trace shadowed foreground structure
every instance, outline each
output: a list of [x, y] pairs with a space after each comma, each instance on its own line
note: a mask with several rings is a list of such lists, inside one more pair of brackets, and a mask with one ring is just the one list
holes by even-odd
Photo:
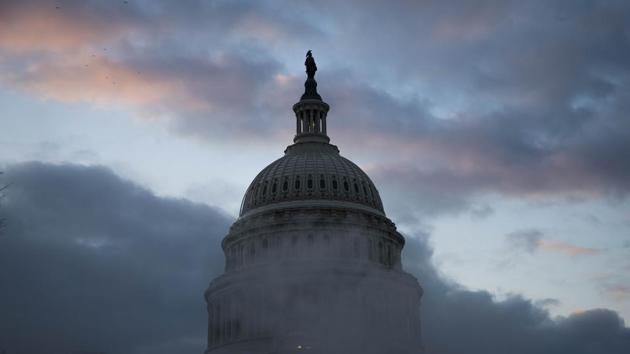
[[288, 146], [284, 156], [263, 169], [250, 185], [244, 197], [239, 217], [222, 243], [226, 259], [226, 272], [211, 282], [205, 296], [208, 306], [208, 353], [347, 353], [422, 353], [419, 307], [422, 290], [415, 278], [401, 269], [401, 253], [405, 240], [385, 214], [379, 194], [371, 180], [358, 166], [341, 156], [337, 147], [330, 144], [326, 124], [329, 107], [320, 97], [314, 77], [317, 68], [309, 50], [305, 64], [307, 75], [304, 95], [293, 107], [296, 117], [296, 133], [293, 145]]

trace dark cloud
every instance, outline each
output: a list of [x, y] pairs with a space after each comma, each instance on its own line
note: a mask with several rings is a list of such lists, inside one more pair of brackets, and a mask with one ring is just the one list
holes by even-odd
[[[209, 279], [221, 272], [223, 259], [219, 243], [231, 221], [215, 209], [183, 200], [161, 198], [130, 182], [120, 179], [107, 168], [29, 163], [10, 167], [6, 176], [13, 183], [6, 205], [9, 221], [8, 231], [0, 240], [0, 278], [4, 283], [0, 304], [0, 345], [10, 353], [57, 353], [101, 351], [107, 353], [199, 353], [205, 346], [206, 314], [202, 295]], [[518, 296], [498, 302], [486, 291], [471, 292], [443, 279], [431, 263], [432, 252], [426, 241], [426, 235], [408, 238], [404, 258], [407, 269], [418, 277], [425, 290], [422, 308], [424, 340], [429, 353], [585, 353], [626, 353], [630, 346], [630, 331], [615, 312], [607, 310], [593, 310], [554, 320], [538, 305]]]
[[541, 305], [519, 296], [512, 296], [503, 301], [497, 301], [487, 291], [469, 291], [455, 284], [444, 280], [430, 262], [431, 252], [426, 243], [426, 236], [412, 238], [408, 238], [403, 258], [407, 270], [417, 275], [425, 290], [422, 306], [423, 337], [428, 353], [524, 353], [623, 353], [630, 349], [630, 331], [616, 312], [604, 309], [596, 309], [574, 314], [567, 317], [552, 319], [549, 314]]
[[215, 209], [183, 200], [160, 198], [131, 182], [122, 180], [106, 168], [30, 163], [11, 167], [7, 174], [12, 186], [5, 204], [8, 219], [6, 232], [0, 240], [0, 278], [3, 284], [0, 305], [0, 346], [8, 353], [72, 353], [101, 351], [107, 353], [165, 353], [175, 346], [181, 352], [199, 352], [204, 344], [206, 320], [203, 291], [209, 280], [221, 271], [223, 258], [220, 248], [220, 241], [232, 220]]

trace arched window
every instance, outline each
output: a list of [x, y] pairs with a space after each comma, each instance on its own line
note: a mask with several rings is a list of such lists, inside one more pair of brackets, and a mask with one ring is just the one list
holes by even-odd
[[285, 177], [283, 184], [283, 188], [282, 186], [283, 191], [285, 191], [285, 193], [288, 189], [288, 178]]
[[274, 182], [272, 186], [272, 193], [274, 193], [275, 194], [277, 190], [277, 180], [274, 180]]
[[325, 182], [324, 175], [320, 175], [320, 189], [325, 189]]
[[263, 188], [262, 195], [263, 199], [266, 195], [267, 191], [267, 183], [265, 181]]
[[307, 186], [308, 189], [312, 189], [313, 187], [313, 183], [312, 176], [310, 175], [308, 175]]
[[338, 185], [337, 181], [335, 177], [333, 177], [332, 184], [333, 190], [337, 190], [338, 189]]
[[296, 176], [295, 183], [294, 181], [294, 186], [295, 190], [299, 190], [300, 188], [300, 176]]
[[343, 185], [344, 183], [344, 189], [347, 193], [349, 190], [349, 185], [346, 179], [344, 177]]

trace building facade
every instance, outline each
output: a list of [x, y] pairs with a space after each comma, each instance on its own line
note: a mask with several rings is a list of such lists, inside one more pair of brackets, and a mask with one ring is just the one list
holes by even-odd
[[317, 92], [315, 62], [309, 50], [306, 61], [307, 75], [304, 94], [293, 107], [296, 123], [294, 143], [286, 148], [284, 156], [273, 162], [257, 175], [246, 191], [238, 218], [222, 242], [226, 260], [225, 273], [212, 281], [205, 295], [208, 313], [208, 333], [207, 354], [286, 354], [291, 353], [354, 354], [401, 354], [422, 353], [420, 329], [420, 300], [423, 292], [415, 278], [401, 269], [401, 253], [405, 240], [385, 213], [378, 191], [368, 176], [354, 163], [340, 155], [337, 147], [331, 144], [327, 132], [327, 116], [329, 108]]

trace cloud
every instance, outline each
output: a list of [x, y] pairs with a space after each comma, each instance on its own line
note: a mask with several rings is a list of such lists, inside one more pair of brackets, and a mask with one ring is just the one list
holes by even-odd
[[601, 253], [600, 249], [582, 247], [574, 245], [564, 241], [554, 240], [548, 239], [542, 231], [534, 229], [529, 229], [527, 230], [523, 230], [515, 231], [506, 235], [507, 242], [513, 247], [517, 249], [523, 250], [529, 253], [533, 253], [541, 250], [551, 252], [564, 254], [572, 257], [579, 256], [596, 255]]
[[619, 284], [615, 284], [617, 285], [613, 285], [605, 287], [605, 292], [611, 297], [617, 301], [624, 301], [630, 299], [630, 286]]
[[507, 240], [513, 247], [527, 251], [529, 253], [533, 253], [539, 249], [540, 245], [540, 241], [543, 239], [544, 235], [540, 230], [531, 229], [529, 230], [522, 230], [513, 232], [507, 235]]
[[[14, 182], [5, 205], [9, 221], [7, 232], [0, 240], [0, 276], [8, 286], [4, 287], [0, 304], [0, 342], [8, 353], [37, 352], [44, 346], [50, 352], [102, 351], [109, 353], [199, 353], [205, 346], [206, 314], [202, 294], [211, 278], [223, 271], [220, 241], [232, 221], [213, 208], [179, 199], [161, 198], [133, 183], [119, 178], [105, 167], [27, 163], [9, 166], [6, 178]], [[431, 262], [432, 252], [427, 243], [427, 235], [419, 234], [408, 238], [404, 257], [406, 269], [418, 277], [425, 290], [422, 306], [423, 334], [428, 353], [553, 353], [625, 353], [630, 346], [630, 332], [616, 312], [606, 310], [590, 310], [564, 318], [552, 319], [546, 311], [531, 301], [517, 296], [498, 302], [485, 291], [472, 292], [442, 278]]]
[[49, 353], [88, 352], [125, 353], [172, 352], [167, 349], [175, 347], [182, 352], [198, 352], [204, 343], [206, 319], [202, 293], [209, 280], [221, 271], [223, 260], [220, 241], [232, 220], [213, 208], [179, 199], [161, 198], [131, 182], [120, 179], [107, 168], [29, 163], [11, 166], [5, 177], [13, 183], [3, 206], [7, 219], [7, 227], [0, 240], [0, 275], [5, 285], [1, 294], [0, 344], [7, 353], [36, 353], [45, 348]]
[[[278, 102], [264, 99], [264, 92], [282, 92], [286, 86], [280, 71], [282, 65], [256, 44], [231, 47], [224, 43], [232, 40], [247, 41], [239, 38], [261, 26], [266, 21], [256, 19], [256, 8], [235, 4], [216, 4], [211, 6], [202, 2], [179, 6], [166, 2], [157, 2], [150, 6], [133, 2], [129, 4], [67, 1], [57, 6], [45, 2], [31, 1], [4, 5], [4, 21], [0, 21], [0, 83], [49, 99], [72, 103], [89, 103], [99, 107], [123, 107], [139, 117], [169, 125], [176, 132], [203, 138], [224, 136], [226, 131], [258, 139], [272, 134], [274, 125], [269, 123], [269, 117], [278, 115]], [[302, 23], [298, 32], [290, 27], [299, 25], [288, 19], [272, 22], [277, 33], [306, 33], [311, 27]], [[290, 111], [290, 101], [284, 99], [281, 113]]]
[[431, 251], [427, 244], [426, 235], [416, 235], [416, 237], [408, 237], [404, 256], [405, 268], [417, 276], [425, 290], [422, 305], [423, 335], [427, 353], [517, 353], [587, 353], [593, 350], [604, 353], [622, 353], [630, 347], [630, 331], [619, 316], [613, 311], [602, 309], [587, 310], [570, 316], [553, 319], [543, 307], [556, 304], [552, 298], [544, 303], [537, 303], [519, 296], [511, 296], [503, 301], [496, 301], [491, 294], [485, 291], [469, 291], [454, 283], [444, 280], [431, 263]]
[[557, 299], [553, 298], [545, 298], [547, 299], [543, 299], [535, 301], [534, 304], [539, 307], [544, 308], [555, 307], [560, 305], [561, 301]]
[[[398, 201], [428, 215], [471, 211], [478, 196], [495, 193], [514, 198], [564, 200], [625, 198], [630, 190], [630, 161], [624, 152], [630, 150], [630, 123], [624, 117], [630, 106], [630, 48], [624, 26], [630, 17], [630, 7], [622, 2], [593, 1], [586, 3], [489, 1], [473, 6], [464, 2], [450, 3], [431, 1], [385, 4], [380, 2], [330, 3], [316, 8], [306, 3], [286, 4], [241, 2], [176, 4], [169, 2], [135, 3], [65, 1], [59, 10], [45, 1], [3, 2], [4, 21], [0, 21], [0, 82], [48, 98], [70, 102], [89, 102], [98, 106], [123, 105], [142, 117], [167, 124], [176, 132], [208, 140], [263, 142], [290, 135], [292, 125], [280, 117], [291, 116], [290, 106], [299, 97], [302, 75], [294, 76], [306, 46], [320, 49], [320, 93], [331, 103], [330, 132], [334, 140], [365, 152], [367, 163], [382, 162], [374, 174]], [[383, 158], [383, 151], [396, 151], [396, 159]]]
[[601, 250], [598, 249], [581, 247], [570, 244], [566, 242], [561, 241], [543, 240], [545, 239], [539, 241], [539, 248], [547, 251], [554, 252], [562, 253], [571, 256], [595, 255], [601, 253]]

